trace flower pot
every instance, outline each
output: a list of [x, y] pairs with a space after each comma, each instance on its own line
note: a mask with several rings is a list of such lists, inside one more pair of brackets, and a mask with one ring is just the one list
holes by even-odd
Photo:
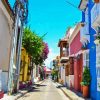
[[89, 95], [89, 86], [83, 86], [83, 97], [88, 97]]
[[99, 3], [99, 0], [94, 0], [95, 3]]

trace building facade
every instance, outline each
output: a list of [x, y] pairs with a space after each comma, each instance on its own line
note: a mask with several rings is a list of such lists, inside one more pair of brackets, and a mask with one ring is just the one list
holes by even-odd
[[80, 35], [81, 23], [80, 23], [76, 25], [73, 32], [72, 33], [69, 39], [70, 54], [70, 58], [71, 56], [73, 58], [73, 62], [74, 74], [74, 89], [78, 91], [81, 91], [81, 84], [80, 84], [82, 80], [82, 76], [83, 66], [83, 55], [81, 50], [82, 44], [80, 40]]
[[92, 28], [96, 31], [95, 41], [94, 41], [96, 45], [96, 72], [97, 78], [96, 76], [97, 82], [97, 86], [96, 84], [97, 88], [97, 96], [96, 100], [99, 100], [100, 98], [100, 37], [99, 39], [100, 35], [100, 1], [98, 0], [94, 0], [94, 5], [91, 11], [91, 24]]
[[[92, 15], [91, 10], [92, 8], [94, 4], [93, 5], [93, 0], [88, 0], [84, 1], [86, 0], [81, 0], [79, 7], [82, 12], [82, 23], [84, 23], [84, 26], [82, 30], [84, 31], [82, 32], [81, 30], [81, 32], [84, 37], [83, 42], [87, 44], [87, 48], [88, 50], [85, 55], [87, 55], [87, 60], [86, 58], [87, 64], [85, 65], [88, 65], [90, 70], [91, 78], [90, 91], [90, 95], [91, 99], [96, 100], [97, 86], [96, 87], [97, 81], [97, 79], [96, 76], [97, 78], [96, 73], [96, 47], [94, 43], [94, 36], [95, 32], [91, 25], [91, 20], [92, 22], [91, 17], [91, 13]], [[88, 41], [88, 43], [85, 42]]]
[[0, 26], [0, 56], [1, 54], [0, 61], [0, 68], [1, 72], [0, 74], [1, 78], [0, 82], [1, 80], [1, 86], [2, 90], [6, 92], [7, 91], [8, 75], [9, 69], [10, 55], [11, 48], [12, 36], [13, 32], [12, 28], [13, 24], [13, 15], [12, 11], [8, 2], [8, 0], [0, 0], [0, 23], [1, 21]]
[[60, 75], [61, 79], [63, 82], [63, 83], [65, 86], [68, 85], [68, 82], [69, 78], [68, 80], [69, 70], [68, 72], [69, 68], [69, 66], [68, 59], [69, 61], [68, 54], [69, 56], [68, 47], [68, 42], [66, 37], [63, 39], [59, 40], [58, 47], [60, 47], [60, 64], [61, 62], [60, 71]]

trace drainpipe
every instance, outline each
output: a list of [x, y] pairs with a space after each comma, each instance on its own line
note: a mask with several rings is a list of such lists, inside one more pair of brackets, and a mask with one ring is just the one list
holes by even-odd
[[20, 68], [21, 54], [22, 43], [23, 31], [23, 24], [22, 22], [20, 29], [20, 33], [19, 38], [20, 36], [18, 43], [18, 50], [17, 55], [16, 68], [17, 68], [16, 73], [16, 78], [17, 76], [16, 80], [16, 84], [15, 85], [17, 86], [15, 86], [18, 92], [19, 86], [19, 80], [20, 72]]

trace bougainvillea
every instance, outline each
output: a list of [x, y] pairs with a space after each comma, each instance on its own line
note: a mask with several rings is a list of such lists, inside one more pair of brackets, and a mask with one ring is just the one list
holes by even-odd
[[42, 57], [44, 60], [47, 59], [49, 51], [48, 44], [44, 42], [44, 44], [43, 42], [44, 47], [42, 55]]
[[37, 60], [39, 63], [40, 64], [41, 64], [47, 59], [49, 52], [49, 48], [47, 43], [43, 42], [43, 48], [44, 46], [41, 56], [39, 56]]

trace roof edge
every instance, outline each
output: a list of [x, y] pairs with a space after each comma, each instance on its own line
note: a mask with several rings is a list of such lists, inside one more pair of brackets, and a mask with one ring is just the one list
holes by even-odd
[[14, 13], [11, 7], [9, 2], [7, 1], [9, 0], [1, 0], [1, 1], [5, 7], [7, 11], [11, 17], [13, 20], [14, 18]]

